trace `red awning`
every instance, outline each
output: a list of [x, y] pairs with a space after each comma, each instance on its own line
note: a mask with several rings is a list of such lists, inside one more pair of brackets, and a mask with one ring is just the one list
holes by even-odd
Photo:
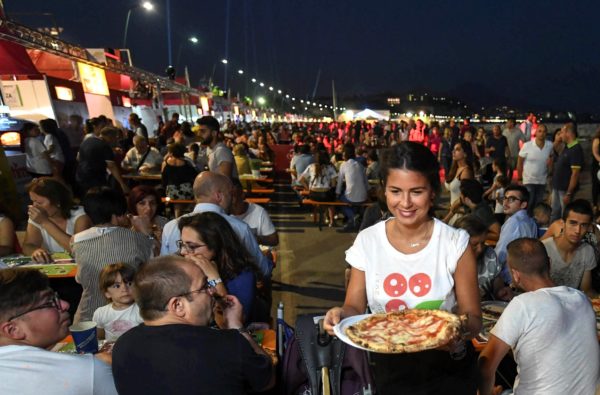
[[0, 63], [0, 75], [40, 75], [40, 74], [32, 62], [25, 48], [21, 45], [0, 39], [0, 59], [3, 59]]

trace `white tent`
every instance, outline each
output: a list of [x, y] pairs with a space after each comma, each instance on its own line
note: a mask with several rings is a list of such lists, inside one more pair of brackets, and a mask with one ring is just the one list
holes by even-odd
[[390, 117], [382, 114], [378, 112], [371, 110], [367, 108], [367, 109], [364, 110], [359, 112], [354, 115], [354, 120], [360, 119], [369, 120], [369, 119], [374, 120], [386, 120]]

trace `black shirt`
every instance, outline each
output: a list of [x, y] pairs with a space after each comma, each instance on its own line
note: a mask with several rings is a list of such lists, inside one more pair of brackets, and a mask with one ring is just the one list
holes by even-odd
[[114, 161], [114, 154], [109, 144], [99, 138], [93, 136], [84, 140], [79, 149], [79, 163], [77, 169], [76, 178], [78, 182], [95, 186], [106, 185], [107, 182], [106, 161]]
[[508, 146], [508, 142], [505, 136], [501, 136], [498, 138], [492, 136], [486, 140], [486, 148], [494, 147], [496, 149], [489, 154], [492, 159], [498, 159], [506, 162], [506, 150]]
[[567, 191], [569, 185], [572, 172], [572, 167], [579, 168], [583, 167], [584, 160], [583, 151], [581, 146], [577, 140], [571, 146], [567, 145], [558, 157], [554, 167], [554, 173], [552, 179], [552, 188], [561, 191]]
[[210, 394], [243, 394], [265, 388], [270, 383], [272, 366], [268, 357], [254, 353], [247, 339], [234, 330], [217, 330], [206, 327], [180, 324], [157, 326], [147, 326], [143, 324], [130, 330], [121, 336], [115, 345], [112, 356], [113, 360], [112, 369], [116, 387], [119, 395]]

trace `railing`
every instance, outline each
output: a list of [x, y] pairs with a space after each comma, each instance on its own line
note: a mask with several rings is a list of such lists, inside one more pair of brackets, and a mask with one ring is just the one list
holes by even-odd
[[12, 42], [16, 43], [28, 48], [40, 50], [67, 58], [73, 61], [82, 62], [120, 74], [125, 74], [140, 82], [152, 84], [152, 85], [159, 84], [162, 91], [172, 91], [200, 95], [199, 91], [176, 82], [169, 79], [115, 60], [110, 58], [106, 58], [106, 63], [100, 63], [84, 48], [77, 45], [66, 42], [55, 37], [32, 29], [28, 27], [6, 19], [0, 19], [0, 38]]

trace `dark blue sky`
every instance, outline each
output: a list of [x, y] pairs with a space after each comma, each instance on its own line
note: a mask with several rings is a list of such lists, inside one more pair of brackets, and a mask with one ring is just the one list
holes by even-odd
[[[317, 95], [330, 95], [332, 78], [340, 94], [367, 93], [390, 91], [405, 93], [414, 89], [434, 93], [450, 93], [486, 105], [498, 102], [542, 109], [547, 108], [600, 112], [600, 1], [541, 1], [445, 1], [267, 0], [230, 0], [229, 57], [233, 88], [241, 87], [237, 69], [244, 68], [247, 81], [253, 76], [299, 98], [311, 96], [319, 69], [321, 73]], [[222, 87], [224, 68], [220, 61], [225, 56], [227, 1], [171, 0], [171, 15], [174, 63], [181, 44], [180, 69], [188, 65], [193, 83], [215, 71], [214, 81]], [[52, 12], [64, 32], [61, 38], [89, 47], [121, 47], [127, 9], [138, 2], [123, 0], [83, 1], [79, 0], [5, 0], [5, 9], [8, 15], [21, 12]], [[167, 64], [165, 0], [156, 0], [154, 13], [145, 13], [142, 9], [133, 10], [128, 38], [135, 65], [162, 74]], [[30, 26], [51, 25], [49, 18], [15, 15], [16, 19]], [[199, 37], [200, 44], [193, 47], [185, 41], [190, 34]]]

